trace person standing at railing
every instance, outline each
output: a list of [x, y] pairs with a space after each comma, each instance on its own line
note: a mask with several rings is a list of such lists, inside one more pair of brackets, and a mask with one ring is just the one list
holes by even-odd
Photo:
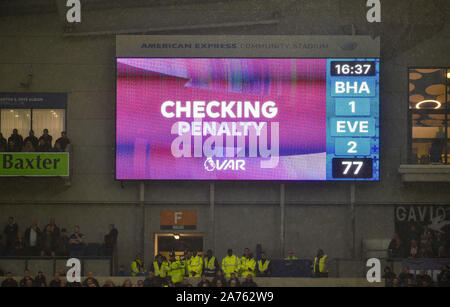
[[33, 222], [30, 227], [26, 229], [24, 236], [25, 239], [26, 253], [29, 256], [39, 256], [40, 252], [40, 244], [42, 232], [38, 226], [36, 221], [33, 221]]
[[14, 217], [10, 217], [9, 216], [8, 223], [4, 229], [3, 234], [4, 232], [6, 243], [6, 253], [7, 255], [11, 255], [13, 253], [14, 249], [14, 244], [17, 238], [18, 230], [18, 226], [14, 219]]
[[328, 256], [324, 253], [322, 249], [318, 249], [316, 257], [314, 259], [313, 264], [313, 268], [314, 276], [317, 277], [328, 277]]
[[83, 256], [85, 247], [86, 245], [86, 236], [80, 232], [80, 227], [76, 224], [74, 227], [74, 233], [70, 236], [69, 245], [69, 251], [71, 256]]

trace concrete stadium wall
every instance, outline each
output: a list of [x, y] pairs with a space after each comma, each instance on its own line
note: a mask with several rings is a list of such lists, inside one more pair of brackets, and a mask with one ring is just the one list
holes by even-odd
[[[22, 231], [34, 218], [45, 224], [50, 216], [56, 217], [58, 224], [71, 229], [74, 224], [80, 224], [90, 242], [102, 242], [108, 223], [115, 223], [119, 230], [119, 263], [128, 264], [136, 252], [143, 248], [148, 262], [153, 254], [153, 234], [159, 231], [159, 210], [174, 208], [198, 211], [197, 231], [205, 234], [205, 248], [214, 247], [220, 258], [228, 247], [233, 247], [239, 254], [244, 247], [253, 248], [259, 242], [272, 257], [278, 257], [292, 247], [300, 257], [312, 257], [318, 247], [322, 247], [332, 258], [360, 257], [359, 245], [362, 238], [388, 238], [394, 230], [394, 205], [399, 204], [450, 204], [449, 183], [403, 184], [398, 171], [399, 164], [407, 161], [407, 66], [450, 66], [448, 58], [449, 25], [439, 7], [446, 7], [445, 1], [415, 1], [413, 5], [407, 0], [383, 2], [382, 24], [367, 24], [365, 1], [343, 0], [288, 1], [228, 1], [188, 6], [129, 9], [85, 12], [79, 31], [88, 31], [140, 27], [163, 29], [152, 33], [163, 34], [304, 34], [316, 35], [351, 34], [351, 23], [359, 35], [381, 35], [381, 181], [355, 183], [355, 231], [353, 239], [350, 205], [350, 184], [343, 182], [308, 182], [286, 183], [286, 231], [284, 247], [280, 245], [280, 184], [255, 182], [219, 182], [215, 184], [213, 229], [211, 216], [209, 182], [146, 182], [145, 187], [145, 208], [139, 207], [139, 182], [114, 182], [115, 64], [115, 36], [63, 37], [60, 19], [57, 13], [42, 15], [25, 15], [0, 17], [0, 92], [68, 92], [67, 131], [73, 145], [73, 171], [70, 187], [59, 179], [19, 178], [0, 178], [0, 227], [5, 224], [8, 216], [16, 216]], [[206, 27], [194, 30], [165, 30], [161, 27], [178, 27], [201, 24], [275, 19], [278, 23], [229, 27]], [[28, 75], [30, 64], [33, 69], [33, 83], [28, 91], [19, 85]], [[140, 231], [144, 227], [145, 247], [141, 246]], [[420, 18], [431, 14], [434, 18]]]

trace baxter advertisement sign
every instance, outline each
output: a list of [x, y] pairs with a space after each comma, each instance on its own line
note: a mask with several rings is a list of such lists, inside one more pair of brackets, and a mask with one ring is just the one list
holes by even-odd
[[46, 153], [18, 153], [9, 152], [5, 153], [0, 153], [0, 176], [69, 176], [69, 153], [65, 152]]

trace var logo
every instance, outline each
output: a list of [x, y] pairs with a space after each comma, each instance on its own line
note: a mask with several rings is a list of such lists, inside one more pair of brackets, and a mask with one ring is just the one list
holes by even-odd
[[221, 161], [217, 160], [214, 160], [210, 157], [208, 157], [204, 163], [205, 170], [209, 172], [215, 171], [215, 170], [219, 171], [226, 170], [234, 170], [232, 171], [244, 170], [245, 172], [245, 160], [228, 160], [228, 159]]

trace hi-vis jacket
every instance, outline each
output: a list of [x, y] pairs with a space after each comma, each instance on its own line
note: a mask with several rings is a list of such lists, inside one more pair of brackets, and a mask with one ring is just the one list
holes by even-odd
[[227, 255], [222, 261], [222, 269], [226, 277], [226, 278], [230, 278], [232, 272], [233, 273], [238, 273], [240, 264], [239, 258], [235, 255], [229, 256]]

